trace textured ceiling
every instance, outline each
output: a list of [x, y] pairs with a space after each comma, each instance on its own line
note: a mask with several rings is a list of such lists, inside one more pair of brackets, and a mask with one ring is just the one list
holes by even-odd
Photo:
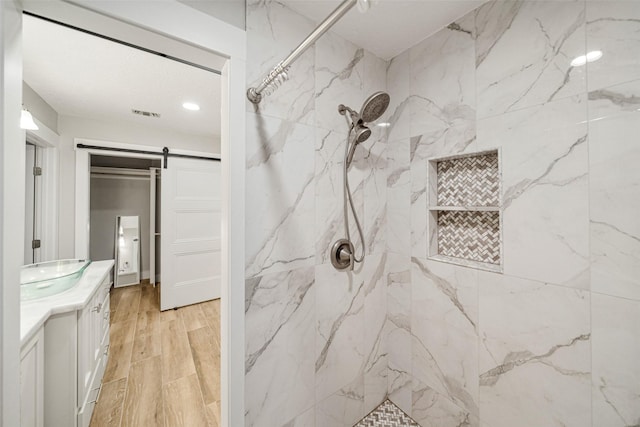
[[[360, 13], [357, 6], [347, 13], [331, 30], [335, 32], [353, 43], [366, 49], [383, 59], [388, 60], [396, 56], [480, 5], [487, 0], [370, 0], [371, 6], [366, 13]], [[317, 22], [324, 20], [343, 0], [280, 0], [285, 4], [305, 16]]]
[[[83, 117], [108, 121], [124, 121], [201, 136], [219, 136], [221, 123], [221, 104], [220, 77], [216, 74], [103, 39], [28, 16], [24, 16], [23, 35], [24, 81], [61, 115]], [[132, 109], [160, 113], [160, 118], [138, 116], [131, 113]], [[202, 109], [196, 112], [187, 111], [181, 105], [186, 101], [198, 103]]]

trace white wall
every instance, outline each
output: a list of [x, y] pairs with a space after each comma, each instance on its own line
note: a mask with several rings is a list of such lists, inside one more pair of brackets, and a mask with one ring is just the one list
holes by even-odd
[[19, 385], [19, 314], [19, 269], [23, 260], [24, 191], [16, 191], [16, 182], [21, 183], [24, 175], [25, 159], [25, 133], [18, 126], [20, 115], [22, 60], [21, 55], [21, 14], [20, 5], [14, 1], [1, 1], [0, 6], [0, 206], [0, 236], [2, 243], [0, 250], [0, 346], [0, 425], [7, 426], [19, 426], [19, 396], [17, 392]]
[[27, 84], [23, 80], [23, 96], [22, 100], [24, 107], [30, 111], [34, 118], [36, 118], [46, 126], [55, 132], [57, 132], [58, 113], [36, 92]]
[[94, 261], [100, 260], [113, 259], [114, 255], [114, 231], [117, 216], [139, 216], [141, 259], [141, 279], [149, 278], [149, 225], [150, 221], [149, 202], [150, 193], [148, 180], [141, 179], [92, 177], [90, 191], [90, 259]]
[[180, 2], [204, 13], [224, 21], [239, 28], [244, 30], [246, 26], [245, 19], [245, 0], [211, 0], [207, 1], [197, 0], [177, 0]]
[[60, 212], [59, 219], [59, 258], [70, 258], [74, 257], [75, 217], [74, 211], [75, 201], [75, 161], [74, 138], [82, 138], [134, 144], [160, 148], [165, 146], [176, 149], [181, 149], [205, 152], [216, 154], [220, 154], [220, 139], [210, 140], [204, 137], [200, 137], [126, 123], [114, 123], [61, 115], [58, 121], [58, 132], [60, 136], [60, 145], [59, 158], [60, 162], [59, 191]]

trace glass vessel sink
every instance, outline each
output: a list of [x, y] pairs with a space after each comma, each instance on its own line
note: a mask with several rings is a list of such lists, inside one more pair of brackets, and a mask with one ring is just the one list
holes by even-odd
[[21, 301], [31, 300], [51, 296], [69, 289], [76, 284], [91, 261], [89, 260], [82, 260], [72, 259], [70, 260], [62, 260], [26, 265], [21, 268], [20, 279]]

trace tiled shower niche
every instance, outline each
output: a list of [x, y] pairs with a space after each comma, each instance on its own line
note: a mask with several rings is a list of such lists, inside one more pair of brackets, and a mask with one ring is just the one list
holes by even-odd
[[430, 233], [429, 258], [452, 263], [494, 271], [502, 271], [502, 260], [500, 196], [500, 170], [499, 151], [493, 150], [460, 156], [435, 159], [431, 159], [428, 164], [429, 171], [429, 227]]

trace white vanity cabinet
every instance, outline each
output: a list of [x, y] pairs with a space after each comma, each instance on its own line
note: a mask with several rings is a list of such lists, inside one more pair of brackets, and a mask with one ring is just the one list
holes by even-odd
[[45, 426], [85, 427], [89, 425], [94, 407], [100, 393], [108, 353], [109, 339], [109, 316], [110, 312], [109, 295], [112, 277], [108, 274], [102, 280], [95, 291], [81, 308], [49, 317], [44, 326], [44, 422]]
[[109, 341], [109, 319], [110, 311], [109, 296], [110, 282], [107, 277], [88, 305], [77, 312], [78, 320], [78, 383], [77, 387], [78, 393], [78, 426], [89, 426], [92, 412], [101, 390], [103, 376], [108, 355]]
[[21, 427], [44, 427], [43, 408], [44, 390], [43, 386], [44, 378], [44, 335], [42, 327], [21, 349], [20, 378], [20, 398]]

